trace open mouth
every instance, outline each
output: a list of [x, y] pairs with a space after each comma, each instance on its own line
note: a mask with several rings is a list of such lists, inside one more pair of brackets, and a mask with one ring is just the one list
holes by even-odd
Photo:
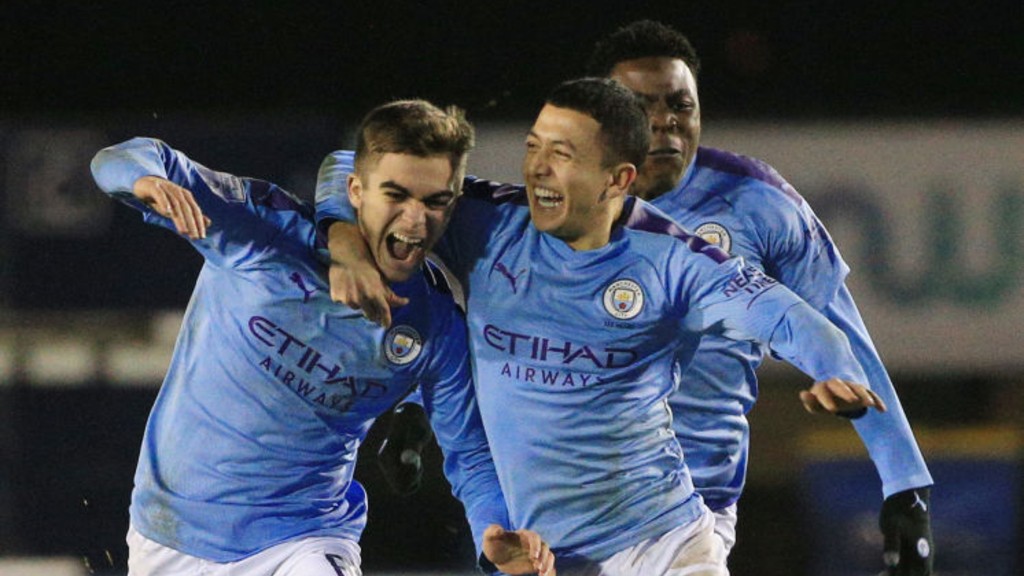
[[679, 156], [682, 154], [682, 151], [676, 148], [670, 147], [662, 147], [649, 150], [648, 155], [650, 157], [659, 158]]
[[423, 252], [424, 238], [418, 238], [406, 235], [396, 232], [392, 232], [386, 237], [386, 242], [389, 255], [394, 259], [400, 261], [407, 261], [415, 258]]
[[547, 188], [541, 188], [539, 187], [534, 189], [534, 196], [538, 205], [544, 208], [554, 208], [560, 206], [564, 201], [564, 196]]

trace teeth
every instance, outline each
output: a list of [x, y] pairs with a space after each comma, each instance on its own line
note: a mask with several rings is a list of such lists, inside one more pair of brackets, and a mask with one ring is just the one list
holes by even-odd
[[393, 235], [396, 240], [412, 245], [418, 245], [423, 242], [423, 238], [412, 238], [404, 235], [400, 233], [394, 232]]
[[558, 206], [563, 202], [563, 196], [551, 190], [544, 188], [534, 188], [534, 195], [539, 205], [546, 208], [552, 208]]

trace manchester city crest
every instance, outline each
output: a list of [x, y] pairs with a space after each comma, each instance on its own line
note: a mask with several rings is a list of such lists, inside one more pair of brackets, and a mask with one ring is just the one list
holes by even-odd
[[697, 227], [694, 233], [699, 237], [709, 243], [717, 246], [726, 252], [730, 252], [731, 248], [731, 237], [727, 229], [718, 223], [708, 222]]
[[419, 355], [422, 349], [422, 339], [415, 329], [406, 325], [402, 325], [389, 328], [384, 341], [384, 350], [387, 360], [393, 364], [404, 365], [414, 361]]
[[603, 298], [604, 309], [614, 317], [621, 320], [631, 319], [639, 315], [643, 308], [644, 302], [644, 293], [639, 284], [631, 280], [623, 279], [614, 282], [606, 288]]

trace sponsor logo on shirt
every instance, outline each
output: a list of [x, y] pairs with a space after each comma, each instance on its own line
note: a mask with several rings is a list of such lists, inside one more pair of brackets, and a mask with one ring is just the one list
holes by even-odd
[[295, 393], [309, 402], [320, 405], [337, 412], [347, 412], [358, 399], [375, 399], [383, 396], [387, 389], [386, 384], [342, 374], [342, 367], [336, 363], [327, 361], [322, 353], [293, 335], [270, 319], [260, 316], [252, 316], [248, 323], [249, 332], [258, 344], [270, 349], [258, 366]]
[[398, 365], [405, 365], [410, 363], [418, 357], [422, 349], [422, 339], [415, 329], [406, 325], [391, 327], [386, 334], [384, 342], [384, 349], [385, 355], [389, 362]]
[[645, 299], [643, 290], [638, 283], [627, 279], [621, 279], [614, 282], [605, 289], [603, 297], [603, 302], [605, 310], [614, 317], [621, 320], [626, 320], [634, 318], [642, 311]]
[[718, 223], [708, 222], [697, 227], [694, 233], [707, 242], [715, 245], [727, 252], [731, 252], [731, 237], [727, 229]]
[[758, 294], [779, 285], [778, 281], [766, 275], [758, 269], [752, 266], [747, 266], [735, 274], [727, 285], [724, 291], [725, 296], [730, 297], [742, 291], [751, 294]]

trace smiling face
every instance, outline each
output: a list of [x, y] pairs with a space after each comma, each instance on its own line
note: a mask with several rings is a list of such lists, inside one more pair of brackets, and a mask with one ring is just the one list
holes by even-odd
[[648, 155], [633, 188], [633, 194], [646, 199], [652, 199], [676, 187], [696, 155], [701, 130], [699, 101], [695, 77], [682, 59], [668, 57], [645, 57], [618, 62], [612, 69], [610, 77], [620, 82], [635, 93], [645, 105], [651, 127], [651, 143]]
[[357, 211], [358, 223], [378, 267], [389, 283], [407, 280], [421, 265], [427, 253], [443, 233], [455, 204], [457, 189], [450, 157], [444, 154], [423, 157], [399, 153], [383, 153], [374, 163], [372, 159], [368, 162], [366, 171], [348, 176], [348, 192], [351, 203]]
[[564, 241], [577, 250], [587, 250], [600, 247], [608, 242], [612, 223], [618, 215], [626, 189], [632, 181], [635, 171], [629, 163], [626, 178], [622, 180], [622, 166], [604, 167], [603, 137], [599, 123], [590, 116], [577, 111], [548, 104], [541, 111], [526, 139], [526, 151], [523, 163], [523, 173], [528, 195], [531, 218], [535, 227]]

